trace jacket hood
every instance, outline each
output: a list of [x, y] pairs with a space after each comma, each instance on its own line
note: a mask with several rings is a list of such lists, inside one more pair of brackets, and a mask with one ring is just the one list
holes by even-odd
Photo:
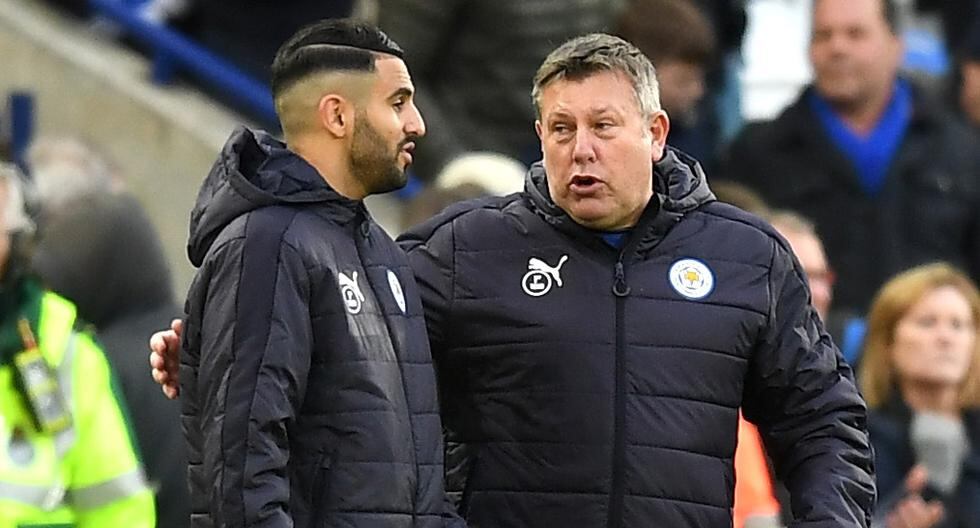
[[339, 207], [330, 207], [330, 216], [342, 221], [350, 221], [363, 207], [361, 202], [343, 197], [331, 188], [313, 166], [287, 148], [284, 143], [263, 132], [255, 132], [240, 126], [231, 135], [203, 183], [191, 215], [188, 255], [194, 266], [200, 266], [211, 245], [225, 226], [241, 215], [263, 206], [297, 204], [332, 204]]
[[[707, 179], [699, 162], [681, 151], [668, 146], [662, 159], [654, 164], [653, 179], [654, 194], [636, 229], [641, 232], [640, 251], [656, 244], [666, 233], [668, 229], [687, 213], [715, 199], [707, 183]], [[525, 193], [537, 213], [549, 223], [563, 230], [578, 230], [585, 229], [578, 225], [553, 201], [548, 188], [543, 162], [536, 162], [528, 171], [525, 184]]]

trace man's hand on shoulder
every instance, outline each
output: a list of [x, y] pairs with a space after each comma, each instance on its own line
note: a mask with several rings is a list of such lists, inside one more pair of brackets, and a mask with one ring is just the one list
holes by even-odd
[[165, 396], [170, 399], [176, 399], [179, 394], [179, 384], [178, 379], [180, 346], [183, 321], [175, 318], [171, 323], [169, 330], [163, 330], [155, 333], [150, 337], [149, 346], [151, 352], [149, 359], [153, 379], [160, 385]]

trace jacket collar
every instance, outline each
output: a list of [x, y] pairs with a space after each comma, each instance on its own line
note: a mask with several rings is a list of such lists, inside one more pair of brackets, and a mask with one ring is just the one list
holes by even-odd
[[[699, 162], [679, 150], [668, 147], [662, 159], [654, 164], [652, 182], [654, 192], [637, 225], [632, 231], [624, 249], [633, 248], [639, 254], [647, 252], [662, 240], [672, 226], [681, 220], [684, 215], [702, 205], [715, 199]], [[526, 176], [524, 194], [531, 209], [546, 222], [560, 231], [578, 238], [596, 239], [596, 233], [578, 224], [551, 199], [547, 183], [547, 177], [542, 162], [533, 164]]]
[[[780, 136], [783, 141], [790, 142], [805, 139], [811, 140], [816, 137], [826, 141], [825, 135], [816, 115], [810, 107], [808, 99], [815, 90], [814, 85], [810, 84], [805, 87], [794, 102], [790, 105], [775, 119], [781, 132]], [[932, 128], [941, 125], [944, 119], [944, 110], [938, 102], [928, 96], [915, 83], [905, 79], [911, 89], [913, 105], [909, 131], [925, 128]]]
[[289, 149], [284, 143], [263, 132], [255, 132], [240, 126], [227, 141], [221, 153], [201, 187], [196, 204], [191, 215], [191, 231], [188, 246], [188, 254], [192, 263], [200, 265], [208, 249], [224, 227], [236, 218], [257, 208], [274, 205], [303, 205], [320, 216], [343, 225], [368, 216], [362, 202], [346, 198], [331, 188], [315, 168]]

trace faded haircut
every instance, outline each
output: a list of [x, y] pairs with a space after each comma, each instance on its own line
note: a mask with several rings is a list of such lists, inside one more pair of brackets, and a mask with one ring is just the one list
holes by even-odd
[[301, 29], [280, 47], [272, 64], [271, 83], [273, 96], [277, 98], [298, 81], [318, 73], [345, 71], [369, 73], [375, 71], [376, 54], [384, 54], [403, 59], [404, 55], [402, 48], [377, 27], [345, 19], [327, 19], [309, 25]]

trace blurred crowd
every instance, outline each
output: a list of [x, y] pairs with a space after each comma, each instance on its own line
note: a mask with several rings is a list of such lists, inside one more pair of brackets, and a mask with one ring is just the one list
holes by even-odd
[[[529, 88], [535, 70], [554, 45], [585, 32], [608, 31], [633, 42], [657, 67], [662, 105], [670, 117], [669, 144], [701, 160], [716, 197], [769, 220], [790, 245], [808, 279], [813, 307], [859, 379], [870, 410], [869, 425], [876, 458], [880, 527], [980, 527], [980, 293], [980, 33], [980, 0], [822, 0], [800, 3], [810, 19], [808, 59], [814, 77], [772, 121], [743, 123], [738, 108], [740, 52], [749, 24], [746, 0], [427, 0], [252, 2], [247, 10], [224, 0], [151, 0], [141, 7], [146, 16], [186, 33], [255, 77], [265, 80], [276, 47], [299, 27], [317, 18], [358, 15], [372, 19], [405, 49], [429, 135], [418, 145], [413, 172], [420, 183], [404, 202], [403, 226], [417, 224], [456, 201], [521, 190], [527, 168], [541, 158]], [[97, 151], [78, 139], [41, 137], [33, 143], [25, 172], [4, 164], [5, 186], [24, 186], [26, 200], [5, 209], [6, 232], [13, 248], [1, 263], [0, 304], [15, 291], [12, 261], [23, 261], [24, 275], [74, 303], [115, 373], [133, 419], [132, 451], [141, 452], [146, 488], [155, 493], [157, 526], [186, 526], [185, 466], [177, 405], [162, 399], [146, 370], [146, 338], [180, 312], [157, 234], [137, 200], [126, 191], [125, 178]], [[790, 509], [753, 426], [744, 420], [737, 454], [736, 527], [778, 526]], [[905, 28], [932, 22], [951, 66], [942, 75], [905, 68]], [[86, 2], [49, 0], [83, 17], [88, 12]], [[11, 323], [0, 310], [0, 340]], [[6, 424], [0, 442], [17, 440]]]

